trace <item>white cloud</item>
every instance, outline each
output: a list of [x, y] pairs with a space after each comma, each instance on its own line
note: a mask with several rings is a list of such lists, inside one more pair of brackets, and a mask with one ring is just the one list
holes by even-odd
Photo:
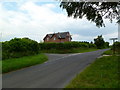
[[93, 37], [91, 36], [85, 37], [87, 36], [83, 36], [79, 34], [73, 34], [72, 37], [73, 37], [73, 41], [90, 41], [88, 42], [93, 41]]
[[120, 43], [120, 22], [118, 25], [118, 40]]
[[113, 32], [115, 33], [112, 33], [104, 35], [105, 40], [110, 42], [110, 44], [113, 44], [113, 41], [110, 40], [110, 38], [118, 38], [118, 32]]

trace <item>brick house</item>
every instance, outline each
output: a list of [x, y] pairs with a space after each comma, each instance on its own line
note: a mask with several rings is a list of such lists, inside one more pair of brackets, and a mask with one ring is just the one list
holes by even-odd
[[43, 42], [54, 42], [58, 43], [69, 42], [73, 39], [72, 38], [69, 32], [57, 32], [59, 33], [48, 34], [45, 36], [43, 40], [45, 41]]

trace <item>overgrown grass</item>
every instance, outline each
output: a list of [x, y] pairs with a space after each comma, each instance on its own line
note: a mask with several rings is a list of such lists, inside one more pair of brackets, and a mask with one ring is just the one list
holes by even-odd
[[2, 62], [2, 73], [4, 73], [12, 71], [26, 67], [38, 64], [40, 64], [48, 60], [47, 56], [46, 56], [43, 54], [39, 54], [37, 55], [31, 56], [27, 56], [19, 58], [10, 59], [2, 61], [0, 61], [1, 64]]
[[58, 53], [62, 54], [69, 53], [81, 53], [95, 51], [99, 49], [93, 48], [74, 48], [72, 49], [55, 49], [43, 50], [40, 52], [45, 53]]
[[120, 80], [119, 82], [120, 76], [118, 70], [118, 64], [120, 64], [120, 62], [118, 58], [120, 58], [120, 56], [107, 56], [105, 57], [104, 57], [97, 59], [94, 63], [89, 66], [82, 72], [76, 76], [77, 77], [73, 79], [68, 86], [65, 87], [67, 88], [120, 88]]

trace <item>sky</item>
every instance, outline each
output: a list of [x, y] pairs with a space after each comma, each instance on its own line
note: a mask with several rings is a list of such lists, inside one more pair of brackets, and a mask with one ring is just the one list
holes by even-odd
[[35, 1], [26, 0], [22, 0], [21, 2], [14, 0], [9, 2], [8, 0], [4, 0], [0, 2], [0, 33], [1, 41], [7, 41], [12, 39], [16, 37], [19, 38], [27, 37], [38, 42], [41, 42], [45, 36], [47, 34], [51, 33], [64, 32], [69, 31], [72, 36], [72, 41], [87, 41], [89, 42], [94, 41], [94, 37], [95, 39], [98, 35], [102, 35], [105, 41], [112, 43], [112, 41], [108, 40], [111, 38], [118, 37], [118, 25], [115, 20], [111, 24], [109, 20], [105, 20], [106, 27], [99, 28], [94, 24], [96, 23], [90, 22], [85, 18], [81, 19], [74, 19], [71, 17], [67, 17], [67, 15], [66, 11], [59, 7], [60, 3], [57, 1], [45, 1], [47, 2], [42, 1], [38, 1], [34, 0]]

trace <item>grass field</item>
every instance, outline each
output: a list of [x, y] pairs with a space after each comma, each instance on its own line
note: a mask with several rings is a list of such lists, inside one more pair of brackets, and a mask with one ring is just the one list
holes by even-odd
[[82, 72], [75, 77], [70, 83], [70, 84], [65, 87], [68, 88], [120, 88], [120, 80], [119, 82], [120, 77], [118, 76], [120, 76], [118, 70], [119, 66], [118, 68], [118, 64], [120, 64], [120, 62], [118, 58], [120, 58], [120, 56], [108, 56], [104, 57], [97, 59], [94, 63], [89, 66]]
[[1, 64], [2, 62], [2, 73], [4, 73], [12, 71], [26, 67], [32, 66], [33, 65], [40, 64], [48, 60], [47, 56], [46, 56], [43, 54], [37, 54], [39, 55], [30, 56], [26, 56], [24, 57], [11, 59], [0, 61]]
[[69, 53], [81, 53], [95, 51], [99, 49], [93, 48], [74, 48], [72, 49], [68, 49], [64, 50], [66, 49], [62, 50], [63, 49], [59, 50], [55, 49], [45, 50], [40, 51], [43, 53], [58, 53], [62, 54]]

